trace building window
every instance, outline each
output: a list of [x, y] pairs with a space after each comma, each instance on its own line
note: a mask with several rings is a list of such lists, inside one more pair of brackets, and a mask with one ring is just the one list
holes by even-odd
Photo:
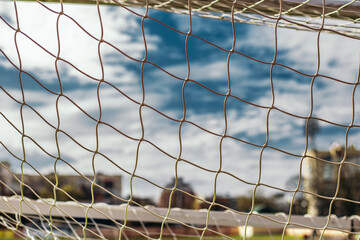
[[105, 184], [104, 184], [106, 189], [112, 189], [113, 187], [113, 181], [109, 180], [105, 180]]

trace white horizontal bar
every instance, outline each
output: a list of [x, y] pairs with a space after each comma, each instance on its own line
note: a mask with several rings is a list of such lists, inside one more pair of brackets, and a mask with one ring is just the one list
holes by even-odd
[[[38, 215], [49, 216], [51, 211], [51, 216], [64, 217], [85, 218], [89, 204], [84, 204], [80, 205], [74, 202], [58, 202], [53, 206], [53, 199], [33, 200], [26, 198], [21, 202], [19, 197], [10, 197], [0, 196], [0, 211], [11, 214], [33, 215]], [[168, 208], [159, 208], [152, 206], [139, 207], [129, 206], [128, 207], [126, 220], [130, 221], [153, 222], [162, 222], [168, 212]], [[208, 209], [194, 210], [175, 208], [171, 208], [168, 222], [179, 222], [187, 224], [200, 225], [206, 225]], [[125, 220], [126, 204], [116, 205], [110, 205], [103, 203], [95, 203], [88, 211], [87, 217], [97, 219], [104, 219]], [[235, 213], [231, 211], [211, 211], [209, 217], [209, 225], [226, 226], [244, 226], [248, 217], [247, 213]], [[262, 214], [254, 213], [249, 217], [248, 226], [271, 228], [283, 228], [288, 220], [288, 215], [284, 214]], [[316, 217], [292, 215], [288, 227], [301, 227], [313, 229], [321, 229], [325, 227], [329, 217]], [[331, 216], [327, 229], [332, 229], [346, 231], [351, 231], [351, 219], [347, 218], [338, 218], [335, 216]]]

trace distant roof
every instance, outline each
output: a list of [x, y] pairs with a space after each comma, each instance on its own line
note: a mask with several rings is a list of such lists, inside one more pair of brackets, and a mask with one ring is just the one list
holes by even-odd
[[[343, 158], [345, 151], [345, 147], [343, 146], [337, 145], [333, 145], [331, 149], [328, 151], [320, 151], [314, 150], [314, 151], [317, 157], [322, 159], [331, 161], [332, 160], [334, 155], [338, 157], [339, 158]], [[354, 145], [351, 145], [351, 146], [347, 148], [346, 154], [346, 158], [349, 159], [354, 159], [359, 158], [359, 162], [360, 160], [360, 150], [357, 150]]]

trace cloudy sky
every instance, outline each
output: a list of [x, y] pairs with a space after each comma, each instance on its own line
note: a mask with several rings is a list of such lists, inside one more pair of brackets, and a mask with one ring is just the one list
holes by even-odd
[[[233, 139], [237, 138], [259, 146], [265, 145], [267, 115], [273, 99], [270, 78], [271, 66], [238, 54], [231, 54], [229, 65], [231, 94], [226, 103], [227, 126], [226, 134], [233, 137], [220, 140], [225, 131], [224, 106], [225, 95], [228, 91], [227, 52], [220, 49], [230, 50], [234, 41], [231, 22], [192, 17], [192, 33], [213, 44], [192, 36], [187, 41], [191, 81], [185, 84], [186, 120], [195, 124], [184, 123], [181, 128], [181, 151], [179, 141], [179, 123], [163, 116], [179, 120], [183, 119], [184, 109], [182, 94], [183, 82], [189, 71], [186, 58], [186, 36], [150, 19], [144, 21], [147, 51], [144, 42], [141, 24], [142, 18], [120, 7], [101, 6], [104, 43], [100, 44], [101, 68], [98, 47], [101, 30], [96, 5], [64, 5], [64, 13], [73, 19], [61, 15], [57, 24], [59, 5], [17, 2], [20, 32], [15, 36], [17, 25], [13, 3], [1, 2], [0, 7], [0, 113], [0, 159], [11, 162], [13, 172], [20, 172], [20, 161], [11, 155], [4, 146], [19, 158], [24, 159], [21, 134], [15, 129], [22, 131], [21, 114], [24, 120], [25, 134], [35, 141], [25, 138], [24, 143], [27, 161], [44, 174], [54, 171], [55, 158], [59, 154], [56, 143], [57, 136], [61, 158], [84, 174], [92, 174], [93, 152], [96, 148], [96, 123], [100, 116], [98, 93], [101, 106], [101, 121], [105, 123], [98, 126], [98, 150], [103, 156], [96, 155], [94, 160], [96, 173], [123, 174], [123, 197], [130, 193], [129, 175], [123, 171], [133, 172], [139, 140], [142, 134], [139, 113], [139, 104], [143, 98], [141, 82], [141, 62], [147, 52], [147, 60], [153, 64], [145, 63], [142, 70], [145, 93], [144, 102], [148, 107], [141, 108], [145, 142], [140, 143], [136, 174], [164, 187], [175, 175], [175, 158], [184, 159], [177, 166], [177, 174], [192, 184], [196, 193], [202, 196], [213, 194], [215, 174], [194, 165], [213, 171], [219, 170], [221, 160], [223, 170], [244, 181], [254, 183], [258, 181], [260, 155], [262, 167], [261, 183], [284, 188], [288, 179], [299, 173], [300, 158], [269, 148], [265, 149], [261, 156], [261, 148]], [[344, 125], [350, 124], [352, 115], [352, 93], [358, 74], [360, 45], [358, 41], [334, 34], [322, 33], [320, 39], [320, 68], [319, 73], [343, 81], [343, 83], [324, 77], [315, 78], [313, 88], [313, 114], [324, 120]], [[311, 113], [311, 78], [276, 64], [272, 71], [275, 108], [304, 118]], [[317, 67], [317, 33], [282, 29], [277, 30], [277, 62], [308, 75], [315, 74]], [[306, 140], [304, 134], [304, 120], [272, 109], [269, 115], [268, 145], [298, 155], [304, 154]], [[260, 61], [272, 62], [275, 52], [275, 36], [273, 27], [236, 24], [236, 50]], [[321, 129], [316, 139], [316, 147], [326, 151], [334, 141], [344, 146], [346, 128], [320, 121]], [[217, 191], [221, 194], [244, 195], [253, 187], [223, 172], [217, 179]], [[150, 11], [149, 15], [183, 33], [189, 32], [189, 16]], [[133, 184], [134, 194], [138, 196], [158, 196], [161, 189], [135, 177]], [[349, 143], [360, 148], [360, 128], [356, 126], [349, 131]], [[21, 74], [25, 100], [28, 105], [21, 108], [22, 95], [18, 68], [20, 64], [15, 42], [18, 47], [23, 71], [32, 75], [36, 80], [25, 73]], [[355, 93], [355, 124], [360, 125], [360, 95], [358, 87]], [[59, 161], [56, 167], [59, 173], [74, 174], [70, 167]], [[61, 132], [56, 135], [54, 129], [58, 124], [56, 106], [58, 108]], [[60, 78], [64, 96], [58, 99]], [[97, 94], [98, 81], [103, 75], [106, 83], [101, 83]], [[279, 193], [274, 190], [262, 188], [264, 192]], [[132, 9], [138, 13], [143, 14], [145, 9]], [[57, 54], [66, 61], [56, 61]], [[27, 165], [26, 172], [35, 173]], [[120, 166], [114, 166], [108, 159]], [[60, 44], [57, 37], [58, 28]]]

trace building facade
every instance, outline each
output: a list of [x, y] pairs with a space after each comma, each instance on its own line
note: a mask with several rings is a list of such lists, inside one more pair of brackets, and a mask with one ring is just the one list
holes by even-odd
[[[323, 151], [311, 150], [306, 154], [311, 157], [305, 158], [303, 164], [303, 184], [305, 193], [304, 197], [307, 201], [307, 214], [314, 216], [328, 215], [331, 202], [334, 197], [358, 201], [360, 196], [360, 184], [358, 180], [360, 176], [360, 167], [356, 166], [360, 164], [360, 151], [353, 146], [351, 146], [345, 151], [344, 147], [337, 144], [333, 144], [329, 151]], [[332, 213], [339, 215], [352, 215], [356, 213], [358, 206], [347, 206], [352, 204], [348, 201], [336, 200], [332, 204]], [[347, 208], [354, 210], [355, 211], [348, 211]]]
[[[183, 178], [179, 177], [177, 180], [177, 184], [176, 188], [179, 189], [173, 193], [171, 200], [171, 208], [172, 208], [176, 207], [186, 209], [191, 209], [195, 208], [195, 198], [183, 192], [186, 192], [192, 195], [195, 195], [190, 184], [184, 182]], [[171, 191], [169, 190], [163, 190], [161, 194], [158, 206], [161, 207], [168, 208], [169, 206]], [[175, 186], [175, 182], [176, 180], [174, 177], [170, 183], [166, 185], [166, 188], [171, 189]], [[183, 191], [178, 191], [181, 190]]]
[[[10, 164], [7, 162], [0, 162], [0, 180], [3, 182], [0, 185], [0, 195], [9, 196], [16, 194], [20, 195], [21, 179], [23, 179], [23, 192], [24, 196], [34, 199], [41, 198], [54, 198], [54, 186], [56, 182], [55, 174], [36, 175], [13, 173], [10, 168]], [[70, 196], [76, 200], [82, 202], [91, 202], [92, 199], [91, 186], [94, 176], [90, 175], [83, 176], [79, 175], [57, 175], [58, 184], [58, 188], [64, 190], [67, 194], [60, 190], [56, 190], [57, 198], [58, 200], [63, 201], [71, 200]], [[97, 202], [105, 202], [111, 204], [119, 204], [124, 202], [117, 198], [121, 196], [122, 184], [122, 175], [105, 175], [100, 173], [96, 175], [96, 180], [93, 189], [94, 200]]]

